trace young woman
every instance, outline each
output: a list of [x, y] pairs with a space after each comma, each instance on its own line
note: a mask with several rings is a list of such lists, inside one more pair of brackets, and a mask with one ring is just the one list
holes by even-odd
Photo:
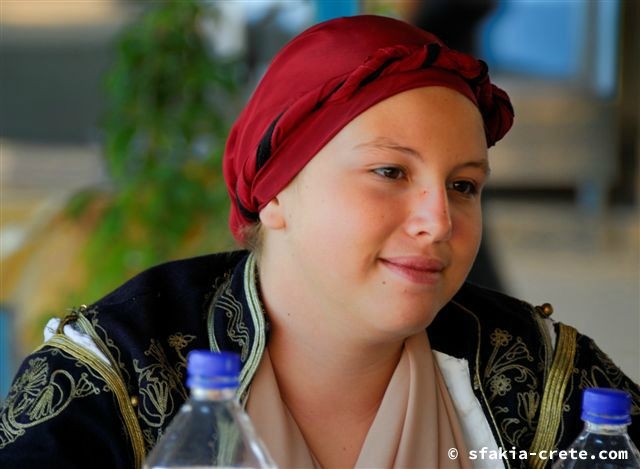
[[[639, 389], [587, 338], [548, 318], [551, 307], [538, 307], [464, 283], [479, 246], [482, 223], [480, 196], [490, 170], [486, 149], [506, 134], [514, 114], [506, 94], [490, 83], [485, 63], [447, 48], [435, 36], [396, 20], [372, 15], [331, 20], [303, 32], [279, 53], [233, 128], [225, 151], [224, 170], [232, 205], [231, 230], [246, 250], [160, 265], [140, 275], [95, 304], [49, 324], [46, 343], [25, 360], [0, 415], [0, 462], [67, 467], [86, 464], [120, 467], [138, 466], [188, 395], [184, 385], [185, 354], [196, 348], [237, 351], [243, 363], [239, 396], [275, 460], [282, 467], [398, 467], [543, 466], [548, 462], [529, 453], [567, 447], [582, 427], [579, 417], [581, 389], [588, 386], [619, 387], [635, 398], [632, 437], [638, 439]], [[508, 449], [507, 460], [468, 460], [469, 451], [497, 452]]]

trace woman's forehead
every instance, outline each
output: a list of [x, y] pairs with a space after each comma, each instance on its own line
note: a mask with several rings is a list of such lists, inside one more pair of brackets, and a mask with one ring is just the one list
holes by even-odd
[[421, 146], [434, 138], [449, 139], [455, 144], [464, 144], [468, 146], [477, 146], [480, 152], [486, 150], [486, 142], [482, 117], [476, 106], [463, 95], [445, 87], [417, 88], [389, 97], [357, 116], [340, 131], [335, 137], [342, 145], [352, 143], [354, 148], [367, 149], [390, 149], [408, 153], [417, 152], [416, 145]]

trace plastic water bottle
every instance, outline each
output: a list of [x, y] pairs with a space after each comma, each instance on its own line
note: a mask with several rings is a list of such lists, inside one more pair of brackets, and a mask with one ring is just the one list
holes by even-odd
[[247, 415], [237, 402], [235, 395], [239, 382], [240, 360], [238, 355], [231, 353], [218, 353], [197, 350], [190, 353], [187, 358], [187, 385], [191, 391], [190, 397], [183, 405], [144, 463], [146, 469], [161, 468], [276, 468], [275, 464], [259, 439]]
[[630, 423], [631, 398], [629, 394], [620, 390], [601, 388], [590, 388], [584, 390], [581, 417], [585, 424], [583, 431], [569, 447], [565, 458], [556, 460], [553, 469], [580, 469], [584, 468], [599, 469], [640, 468], [640, 453], [631, 440], [627, 432], [627, 427]]

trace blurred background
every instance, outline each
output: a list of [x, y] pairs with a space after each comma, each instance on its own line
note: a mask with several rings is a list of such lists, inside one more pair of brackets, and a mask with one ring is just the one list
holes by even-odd
[[227, 131], [275, 52], [293, 36], [317, 21], [364, 12], [402, 18], [437, 34], [450, 46], [479, 55], [489, 63], [493, 81], [510, 93], [517, 113], [514, 129], [490, 153], [492, 179], [485, 194], [485, 239], [472, 280], [537, 304], [548, 302], [554, 306], [553, 318], [570, 324], [594, 339], [630, 377], [640, 382], [640, 116], [640, 2], [633, 0], [406, 0], [253, 0], [249, 1], [1, 0], [0, 7], [0, 396], [4, 397], [20, 359], [42, 341], [42, 330], [49, 317], [64, 315], [70, 306], [93, 302], [135, 273], [166, 260], [234, 248], [227, 230], [227, 200], [219, 165]]

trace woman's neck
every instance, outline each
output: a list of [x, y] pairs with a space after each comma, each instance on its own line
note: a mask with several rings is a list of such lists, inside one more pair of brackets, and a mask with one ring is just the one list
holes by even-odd
[[[292, 279], [287, 279], [282, 270], [270, 272], [268, 265], [260, 264], [259, 271], [261, 297], [271, 324], [269, 347], [271, 357], [284, 397], [294, 397], [300, 388], [314, 389], [310, 394], [299, 393], [307, 399], [335, 399], [336, 389], [349, 390], [340, 394], [342, 400], [349, 400], [353, 395], [355, 408], [377, 406], [381, 399], [400, 357], [404, 341], [403, 337], [385, 338], [375, 337], [348, 319], [349, 312], [345, 310], [343, 315], [327, 314], [322, 308], [333, 307], [325, 304], [318, 298], [312, 298], [312, 293], [305, 290], [304, 286]], [[338, 324], [326, 318], [335, 316], [348, 318]], [[360, 393], [362, 398], [355, 398]]]
[[337, 442], [347, 442], [341, 462], [350, 461], [354, 464], [368, 430], [374, 419], [390, 380], [401, 356], [404, 341], [400, 339], [385, 342], [370, 340], [354, 324], [347, 330], [342, 326], [324, 320], [320, 301], [311, 301], [300, 288], [292, 288], [283, 277], [260, 270], [262, 298], [271, 322], [271, 331], [268, 348], [282, 399], [294, 418], [313, 452], [323, 465], [330, 465], [331, 458], [337, 456], [334, 448]]
[[318, 404], [333, 402], [333, 405], [364, 411], [373, 408], [377, 409], [402, 352], [402, 342], [384, 347], [367, 347], [342, 343], [335, 339], [324, 337], [320, 334], [314, 335], [302, 334], [289, 324], [281, 322], [274, 318], [269, 345], [270, 355], [285, 401], [289, 398], [297, 400], [314, 401]]
[[380, 350], [341, 346], [330, 340], [323, 340], [320, 334], [314, 336], [302, 335], [276, 320], [273, 326], [268, 347], [271, 361], [282, 399], [299, 428], [309, 448], [322, 467], [326, 468], [355, 466], [367, 435], [378, 411], [388, 385], [402, 353], [402, 342], [394, 349]]

